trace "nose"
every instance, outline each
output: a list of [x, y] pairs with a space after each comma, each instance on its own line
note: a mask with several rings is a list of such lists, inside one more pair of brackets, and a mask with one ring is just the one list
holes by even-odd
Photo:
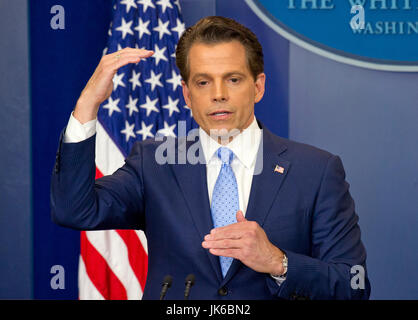
[[228, 101], [228, 92], [227, 87], [224, 83], [223, 81], [215, 81], [214, 83], [212, 97], [213, 102], [224, 102]]

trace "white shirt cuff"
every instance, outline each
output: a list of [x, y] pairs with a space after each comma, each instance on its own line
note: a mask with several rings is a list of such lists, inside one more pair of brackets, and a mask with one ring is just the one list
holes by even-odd
[[97, 118], [82, 124], [73, 116], [73, 113], [71, 113], [70, 118], [67, 125], [64, 137], [64, 143], [75, 143], [83, 141], [93, 136], [96, 132], [96, 126]]
[[278, 276], [277, 277], [272, 275], [270, 275], [276, 282], [279, 286], [286, 280], [286, 275]]

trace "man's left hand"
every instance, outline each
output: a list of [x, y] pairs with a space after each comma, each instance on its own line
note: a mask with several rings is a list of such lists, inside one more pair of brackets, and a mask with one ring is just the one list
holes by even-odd
[[238, 211], [236, 216], [237, 218], [237, 223], [222, 227], [216, 228], [211, 230], [210, 234], [206, 235], [202, 244], [204, 248], [209, 249], [209, 252], [215, 255], [220, 256], [232, 257], [239, 260], [250, 268], [258, 272], [267, 273], [278, 275], [283, 274], [282, 260], [284, 255], [282, 251], [271, 243], [268, 239], [266, 234], [263, 229], [259, 226], [257, 222], [247, 220], [241, 211]]

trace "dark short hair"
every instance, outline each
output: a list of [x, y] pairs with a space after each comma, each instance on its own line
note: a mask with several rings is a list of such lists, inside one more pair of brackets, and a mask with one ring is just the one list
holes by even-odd
[[177, 45], [176, 52], [176, 63], [184, 82], [188, 82], [190, 72], [188, 64], [188, 54], [193, 43], [216, 44], [226, 42], [230, 42], [235, 40], [240, 42], [244, 46], [246, 53], [248, 67], [255, 81], [258, 75], [264, 71], [263, 50], [255, 34], [250, 30], [241, 24], [232, 19], [218, 16], [210, 16], [201, 19], [194, 25], [188, 28], [182, 35]]

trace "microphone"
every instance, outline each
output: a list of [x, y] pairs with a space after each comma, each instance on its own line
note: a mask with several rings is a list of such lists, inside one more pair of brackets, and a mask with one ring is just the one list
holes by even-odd
[[195, 281], [195, 276], [194, 274], [190, 274], [186, 277], [185, 282], [184, 300], [188, 300], [190, 292], [191, 287], [194, 285]]
[[166, 275], [163, 280], [162, 289], [160, 295], [160, 300], [163, 300], [168, 290], [168, 288], [170, 288], [172, 283], [172, 279], [173, 279], [171, 275]]

